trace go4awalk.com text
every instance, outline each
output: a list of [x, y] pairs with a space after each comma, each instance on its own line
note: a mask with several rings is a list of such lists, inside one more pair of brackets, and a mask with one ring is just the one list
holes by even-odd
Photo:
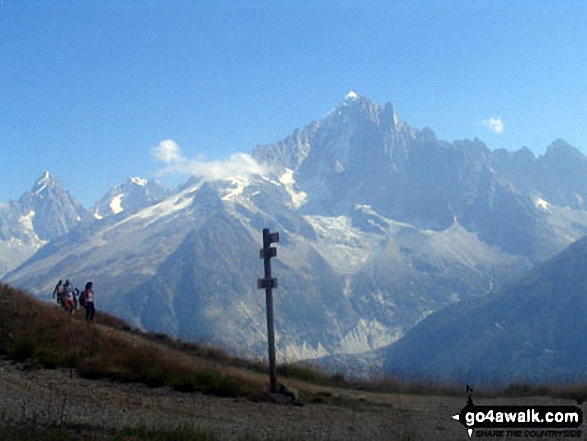
[[466, 429], [469, 437], [501, 438], [505, 437], [518, 438], [582, 438], [582, 432], [579, 428], [583, 421], [583, 414], [582, 409], [576, 406], [475, 406], [470, 398], [466, 406], [457, 414], [452, 417], [461, 423]]

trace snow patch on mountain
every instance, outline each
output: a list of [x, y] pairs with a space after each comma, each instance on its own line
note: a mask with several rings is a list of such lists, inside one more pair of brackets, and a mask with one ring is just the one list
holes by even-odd
[[345, 97], [345, 100], [355, 100], [360, 96], [357, 93], [351, 90]]
[[196, 192], [200, 187], [202, 183], [201, 182], [169, 197], [161, 202], [146, 208], [130, 216], [121, 222], [126, 222], [138, 219], [148, 220], [148, 222], [142, 225], [145, 227], [161, 219], [175, 214], [189, 207], [193, 202]]
[[228, 182], [232, 186], [227, 186], [221, 189], [220, 194], [222, 200], [227, 201], [232, 201], [236, 200], [251, 183], [250, 179], [246, 177], [234, 177], [236, 178], [226, 179], [227, 184]]
[[334, 217], [328, 216], [310, 215], [306, 215], [305, 218], [313, 227], [318, 236], [318, 238], [328, 243], [345, 245], [354, 247], [360, 245], [364, 236], [362, 232], [352, 226], [352, 220], [347, 216], [338, 216]]
[[44, 191], [47, 187], [47, 183], [43, 184], [33, 192], [33, 194], [38, 195]]
[[40, 195], [47, 187], [50, 184], [51, 180], [51, 176], [50, 174], [47, 170], [43, 175], [35, 184], [31, 193], [35, 195]]
[[145, 186], [149, 183], [148, 182], [146, 179], [138, 177], [133, 177], [129, 180], [131, 180], [131, 182], [139, 186]]
[[31, 210], [28, 214], [24, 215], [19, 218], [19, 223], [29, 232], [34, 232], [33, 219], [35, 215], [35, 212]]
[[279, 177], [279, 182], [284, 185], [286, 190], [291, 198], [291, 208], [295, 209], [299, 208], [306, 203], [308, 195], [305, 191], [300, 190], [294, 178], [294, 173], [291, 169], [287, 168], [285, 172]]
[[328, 351], [319, 343], [315, 346], [304, 340], [301, 344], [289, 343], [281, 348], [276, 348], [276, 352], [279, 359], [287, 363], [303, 360], [313, 359], [330, 355]]
[[347, 277], [346, 279], [345, 277], [345, 282], [343, 290], [343, 294], [346, 299], [351, 298], [353, 293], [351, 284], [352, 280], [351, 277]]
[[113, 213], [116, 214], [120, 213], [124, 210], [122, 207], [122, 199], [125, 195], [123, 193], [112, 198], [111, 202], [110, 202], [109, 206]]
[[124, 216], [132, 214], [150, 205], [152, 205], [164, 199], [169, 194], [158, 181], [151, 181], [138, 177], [132, 177], [123, 183], [114, 187], [102, 197], [103, 198], [94, 205], [93, 216], [96, 219], [101, 219], [112, 216]]
[[371, 257], [377, 240], [371, 237], [371, 235], [353, 227], [351, 219], [347, 216], [337, 216], [335, 217], [312, 215], [303, 216], [312, 226], [318, 238], [318, 244], [317, 248], [320, 253], [332, 266], [340, 274], [355, 274]]
[[540, 197], [537, 197], [534, 202], [536, 207], [544, 210], [548, 210], [550, 208], [550, 204], [545, 200]]

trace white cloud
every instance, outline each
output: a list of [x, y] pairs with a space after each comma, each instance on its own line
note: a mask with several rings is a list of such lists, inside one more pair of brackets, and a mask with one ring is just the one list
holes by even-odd
[[482, 125], [497, 134], [500, 134], [504, 132], [504, 124], [501, 118], [502, 117], [489, 117], [491, 118], [483, 119], [481, 122]]
[[180, 146], [172, 140], [166, 140], [160, 142], [158, 146], [154, 147], [152, 151], [152, 156], [158, 161], [167, 165], [164, 168], [158, 171], [157, 175], [174, 174], [191, 175], [209, 181], [220, 180], [234, 178], [247, 178], [252, 175], [259, 174], [267, 174], [266, 168], [255, 161], [249, 154], [241, 153], [234, 154], [225, 160], [206, 161], [202, 160], [189, 160], [183, 156]]
[[264, 168], [255, 161], [250, 155], [243, 153], [238, 153], [230, 156], [227, 160], [221, 161], [205, 161], [189, 160], [184, 163], [169, 167], [161, 172], [166, 173], [176, 173], [187, 174], [199, 177], [209, 181], [218, 180], [241, 177], [245, 178], [251, 175], [264, 173]]
[[157, 146], [153, 147], [152, 151], [152, 155], [157, 161], [162, 162], [166, 164], [176, 164], [181, 163], [186, 161], [186, 158], [183, 157], [180, 146], [173, 140], [170, 139], [161, 141]]

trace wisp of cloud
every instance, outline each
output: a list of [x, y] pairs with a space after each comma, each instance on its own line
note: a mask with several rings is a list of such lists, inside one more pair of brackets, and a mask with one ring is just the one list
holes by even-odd
[[157, 146], [153, 147], [151, 153], [154, 159], [160, 162], [167, 164], [176, 164], [181, 163], [186, 161], [181, 152], [181, 148], [174, 140], [168, 139], [160, 142]]
[[154, 159], [167, 165], [156, 173], [157, 175], [170, 174], [176, 174], [189, 175], [201, 178], [207, 181], [222, 180], [234, 178], [247, 178], [253, 175], [260, 175], [268, 173], [266, 168], [254, 160], [251, 155], [244, 153], [235, 153], [225, 160], [204, 161], [198, 160], [189, 160], [183, 154], [179, 145], [174, 140], [164, 140], [152, 149], [151, 153]]
[[500, 134], [504, 132], [504, 124], [501, 118], [502, 117], [491, 117], [486, 119], [482, 120], [482, 125], [497, 134]]

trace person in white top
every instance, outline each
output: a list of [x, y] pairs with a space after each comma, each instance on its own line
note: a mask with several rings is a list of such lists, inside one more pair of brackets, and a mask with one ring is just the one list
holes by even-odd
[[68, 278], [63, 286], [63, 295], [62, 293], [63, 298], [62, 302], [63, 306], [69, 313], [73, 313], [75, 309], [74, 288], [69, 279]]
[[95, 313], [94, 298], [93, 283], [89, 281], [86, 285], [85, 289], [82, 294], [84, 296], [85, 302], [86, 313], [85, 317], [87, 322], [93, 322], [94, 317]]

